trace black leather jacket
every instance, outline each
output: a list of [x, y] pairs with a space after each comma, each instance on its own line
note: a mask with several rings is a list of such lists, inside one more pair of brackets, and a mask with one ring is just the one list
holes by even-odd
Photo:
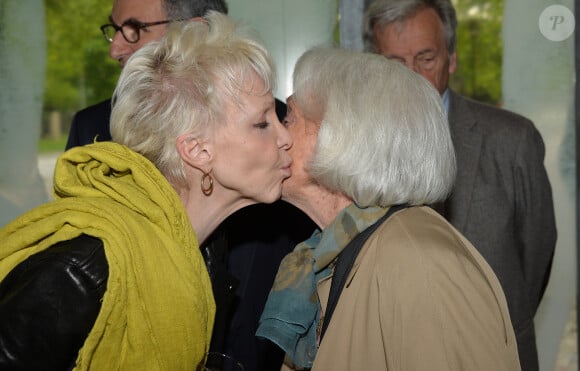
[[[99, 313], [108, 277], [108, 266], [102, 241], [84, 234], [74, 239], [56, 244], [47, 249], [28, 258], [12, 270], [0, 284], [0, 370], [40, 370], [44, 371], [55, 370], [62, 371], [74, 368], [77, 355], [93, 325]], [[222, 342], [226, 318], [235, 295], [236, 283], [227, 273], [223, 260], [222, 250], [225, 254], [225, 237], [216, 233], [209, 244], [204, 245], [202, 250], [211, 279], [217, 306], [216, 322], [213, 333], [220, 332], [215, 338]]]
[[59, 243], [30, 257], [13, 269], [0, 284], [0, 370], [64, 370], [73, 369], [77, 354], [96, 319], [100, 308], [100, 301], [105, 291], [108, 274], [108, 267], [102, 243], [99, 239], [84, 235], [74, 239]]

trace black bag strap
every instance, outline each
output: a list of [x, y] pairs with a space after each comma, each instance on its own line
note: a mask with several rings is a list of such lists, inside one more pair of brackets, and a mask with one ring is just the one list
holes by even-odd
[[320, 335], [320, 342], [322, 340], [343, 288], [344, 288], [347, 278], [358, 255], [364, 244], [370, 236], [386, 219], [396, 212], [407, 207], [407, 204], [396, 205], [391, 206], [387, 213], [373, 224], [360, 233], [352, 240], [347, 245], [338, 256], [332, 280], [326, 312], [324, 317]]

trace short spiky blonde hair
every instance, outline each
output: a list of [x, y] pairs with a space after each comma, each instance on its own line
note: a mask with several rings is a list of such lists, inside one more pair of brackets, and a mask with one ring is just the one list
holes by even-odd
[[204, 21], [187, 21], [174, 23], [161, 41], [149, 43], [133, 54], [124, 67], [113, 96], [113, 107], [110, 124], [113, 141], [123, 144], [152, 161], [168, 179], [177, 184], [185, 185], [185, 169], [176, 149], [176, 140], [181, 134], [208, 135], [219, 125], [223, 125], [225, 118], [222, 114], [227, 100], [239, 103], [237, 98], [247, 82], [257, 77], [264, 81], [264, 94], [273, 90], [275, 82], [274, 70], [271, 58], [252, 30], [234, 22], [228, 16], [215, 12], [209, 12]]

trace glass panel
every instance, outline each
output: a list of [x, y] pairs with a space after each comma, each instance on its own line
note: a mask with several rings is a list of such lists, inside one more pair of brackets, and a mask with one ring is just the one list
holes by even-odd
[[545, 163], [550, 179], [554, 197], [558, 234], [558, 239], [549, 284], [535, 319], [541, 370], [553, 370], [564, 327], [574, 306], [576, 267], [576, 234], [575, 143], [575, 117], [574, 96], [575, 76], [573, 35], [562, 41], [553, 41], [573, 20], [574, 2], [570, 0], [558, 2], [570, 9], [568, 14], [561, 9], [554, 13], [541, 13], [553, 3], [546, 0], [507, 0], [505, 5], [503, 27], [504, 56], [503, 61], [503, 94], [505, 107], [528, 117], [533, 120], [543, 137], [546, 147]]
[[229, 12], [232, 17], [248, 22], [257, 29], [264, 42], [273, 56], [276, 65], [278, 77], [278, 85], [275, 91], [275, 96], [284, 102], [292, 90], [292, 72], [296, 61], [303, 52], [311, 47], [322, 44], [329, 44], [333, 42], [333, 32], [336, 26], [337, 18], [337, 0], [273, 0], [269, 1], [255, 0], [230, 0], [229, 5]]

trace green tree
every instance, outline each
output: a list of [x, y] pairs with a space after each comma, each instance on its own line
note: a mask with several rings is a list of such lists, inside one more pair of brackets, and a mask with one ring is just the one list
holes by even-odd
[[457, 50], [458, 68], [456, 73], [451, 78], [450, 85], [456, 90], [475, 99], [493, 104], [501, 104], [501, 87], [502, 55], [503, 46], [501, 34], [504, 0], [453, 0], [457, 13], [458, 20], [457, 39]]
[[97, 102], [110, 96], [113, 90], [120, 71], [119, 65], [108, 57], [108, 44], [104, 39], [99, 29], [100, 25], [106, 22], [111, 10], [111, 3], [100, 0], [45, 0], [46, 15], [47, 59], [44, 101], [45, 109], [66, 111], [75, 110]]

